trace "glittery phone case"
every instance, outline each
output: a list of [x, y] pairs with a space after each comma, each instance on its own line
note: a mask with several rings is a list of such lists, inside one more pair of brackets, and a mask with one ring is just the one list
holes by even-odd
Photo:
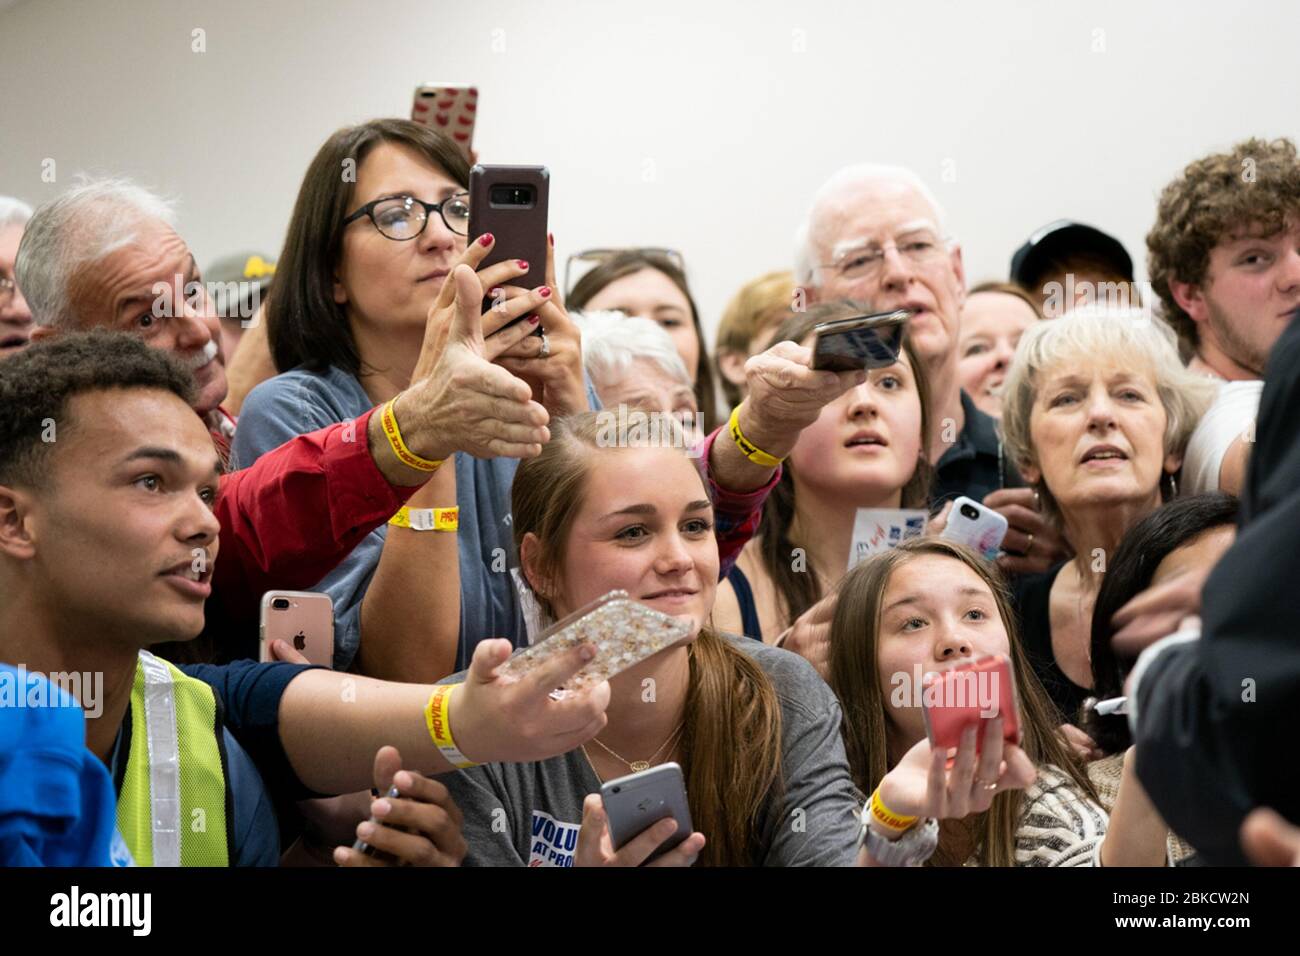
[[597, 649], [597, 656], [562, 685], [565, 691], [582, 692], [688, 637], [693, 629], [693, 623], [650, 608], [631, 599], [626, 591], [613, 591], [567, 616], [542, 632], [533, 645], [512, 657], [500, 670], [503, 675], [520, 678], [554, 657], [584, 643], [593, 643]]

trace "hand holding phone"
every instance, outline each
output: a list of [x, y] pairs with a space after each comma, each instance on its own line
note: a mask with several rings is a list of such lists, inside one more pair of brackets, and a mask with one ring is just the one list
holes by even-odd
[[582, 644], [595, 644], [597, 655], [564, 684], [563, 690], [581, 693], [691, 635], [695, 629], [695, 622], [674, 617], [633, 601], [625, 591], [613, 591], [567, 616], [540, 634], [532, 646], [514, 656], [500, 668], [500, 674], [518, 679], [540, 667], [557, 655], [563, 654]]
[[260, 625], [259, 660], [264, 663], [275, 661], [270, 646], [275, 639], [283, 640], [305, 656], [309, 663], [332, 668], [334, 649], [334, 622], [331, 597], [324, 593], [293, 591], [268, 591], [263, 595], [260, 611]]
[[584, 802], [583, 821], [575, 854], [575, 864], [583, 866], [690, 866], [706, 843], [703, 833], [693, 832], [681, 767], [675, 763], [669, 762], [603, 783], [600, 795], [589, 794]]
[[1018, 745], [1006, 742], [1001, 716], [966, 729], [954, 755], [950, 760], [948, 748], [934, 748], [928, 738], [923, 738], [909, 749], [903, 757], [884, 777], [879, 786], [880, 800], [890, 812], [901, 816], [930, 817], [940, 820], [950, 818], [956, 819], [987, 810], [998, 793], [1011, 789], [1024, 789], [1036, 779], [1037, 771], [1027, 755]]

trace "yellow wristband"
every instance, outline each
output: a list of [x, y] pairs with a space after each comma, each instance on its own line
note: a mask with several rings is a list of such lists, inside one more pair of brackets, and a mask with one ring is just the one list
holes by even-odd
[[435, 471], [442, 465], [444, 460], [432, 461], [414, 454], [406, 445], [400, 433], [393, 409], [395, 398], [384, 405], [381, 414], [381, 426], [396, 457], [410, 467], [420, 471], [431, 472]]
[[728, 430], [731, 437], [747, 459], [762, 467], [774, 468], [780, 465], [783, 460], [761, 450], [746, 438], [740, 429], [738, 416], [739, 406], [733, 410], [728, 423]]
[[437, 531], [454, 532], [458, 531], [458, 507], [440, 508], [412, 508], [404, 506], [389, 520], [388, 524], [417, 531]]
[[880, 798], [879, 787], [873, 793], [871, 799], [871, 816], [888, 829], [899, 831], [904, 831], [910, 828], [918, 821], [919, 817], [901, 815], [887, 809]]
[[449, 718], [449, 705], [452, 694], [461, 684], [436, 685], [425, 708], [425, 719], [431, 738], [442, 754], [452, 766], [463, 769], [475, 766], [474, 762], [467, 759], [457, 747], [451, 733]]

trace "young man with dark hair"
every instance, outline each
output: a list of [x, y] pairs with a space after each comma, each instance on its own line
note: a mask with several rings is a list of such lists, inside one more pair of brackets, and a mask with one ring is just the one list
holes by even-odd
[[1211, 154], [1192, 163], [1161, 193], [1156, 222], [1147, 236], [1150, 278], [1192, 369], [1222, 381], [1218, 398], [1189, 441], [1183, 468], [1183, 491], [1193, 493], [1217, 490], [1240, 493], [1247, 455], [1251, 446], [1267, 357], [1300, 301], [1300, 160], [1291, 141], [1249, 139], [1222, 153]]
[[118, 827], [137, 862], [146, 865], [275, 865], [279, 849], [275, 818], [256, 767], [222, 725], [220, 706], [211, 688], [143, 650], [153, 643], [193, 639], [202, 629], [220, 528], [213, 511], [220, 474], [220, 461], [204, 423], [192, 411], [193, 380], [178, 362], [130, 337], [100, 333], [26, 350], [6, 361], [0, 373], [0, 628], [0, 658], [37, 672], [102, 675], [101, 715], [86, 722], [86, 746], [109, 767], [118, 788]]

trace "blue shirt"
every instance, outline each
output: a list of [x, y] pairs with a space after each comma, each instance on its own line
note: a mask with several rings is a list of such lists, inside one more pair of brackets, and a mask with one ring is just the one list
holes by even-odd
[[[477, 644], [484, 639], [506, 637], [518, 646], [526, 642], [524, 622], [509, 569], [517, 564], [511, 533], [510, 491], [518, 461], [506, 457], [483, 460], [458, 452], [455, 461], [459, 514], [460, 632], [456, 669], [465, 668]], [[356, 378], [334, 367], [318, 373], [297, 368], [257, 385], [243, 405], [233, 447], [234, 467], [249, 467], [258, 457], [299, 435], [360, 416], [374, 406]], [[312, 589], [330, 594], [335, 612], [335, 669], [347, 669], [360, 645], [360, 613], [362, 601], [379, 561], [388, 530], [385, 523], [374, 530], [328, 575]]]
[[111, 779], [102, 762], [85, 746], [85, 716], [77, 701], [40, 675], [0, 664], [0, 867], [27, 866], [107, 866], [131, 861], [116, 830], [115, 799]]

